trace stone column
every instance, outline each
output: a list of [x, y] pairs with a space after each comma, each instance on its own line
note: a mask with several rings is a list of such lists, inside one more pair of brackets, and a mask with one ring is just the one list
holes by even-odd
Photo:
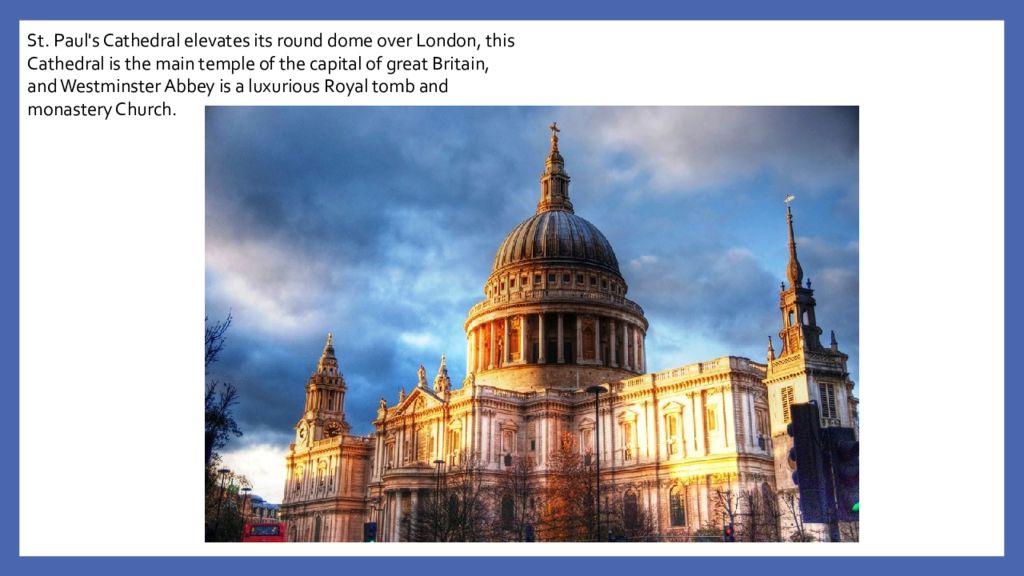
[[494, 369], [496, 362], [496, 327], [494, 321], [490, 321], [487, 325], [490, 335], [489, 369]]
[[563, 314], [559, 313], [557, 316], [557, 363], [564, 363], [564, 346], [563, 323]]
[[391, 523], [391, 512], [392, 502], [391, 493], [386, 491], [382, 493], [382, 500], [383, 498], [379, 529], [380, 533], [378, 535], [380, 542], [386, 542], [391, 541], [390, 527]]
[[395, 491], [392, 496], [394, 503], [393, 526], [393, 537], [391, 541], [396, 542], [400, 542], [400, 532], [402, 511], [401, 508], [401, 492]]
[[544, 313], [538, 313], [538, 363], [546, 363], [545, 343], [544, 317]]
[[504, 325], [504, 333], [502, 359], [502, 365], [508, 365], [510, 360], [510, 325], [511, 317], [505, 317], [503, 321]]
[[617, 346], [615, 324], [615, 320], [609, 320], [610, 349], [609, 365], [613, 367], [617, 367], [617, 360], [616, 356], [617, 352], [616, 348]]
[[411, 491], [410, 514], [410, 520], [411, 532], [415, 532], [417, 523], [417, 518], [418, 490], [415, 489]]
[[623, 358], [622, 367], [627, 370], [630, 368], [629, 355], [629, 338], [628, 323], [624, 322], [622, 327], [623, 349]]
[[576, 314], [576, 362], [578, 364], [582, 363], [582, 324], [580, 314]]
[[476, 345], [477, 349], [476, 354], [476, 366], [482, 371], [487, 364], [486, 349], [483, 345], [483, 339], [487, 334], [483, 332], [487, 324], [482, 324], [476, 328]]
[[473, 333], [469, 332], [467, 335], [467, 360], [466, 371], [467, 375], [472, 372], [474, 372], [473, 359]]
[[602, 363], [601, 351], [600, 334], [600, 316], [595, 316], [595, 358], [597, 365]]
[[519, 315], [520, 323], [519, 345], [520, 351], [520, 363], [523, 364], [527, 363], [527, 352], [526, 348], [527, 340], [526, 336], [528, 323], [527, 320], [527, 316], [523, 315]]
[[634, 326], [633, 331], [633, 366], [636, 368], [637, 372], [644, 372], [640, 367], [640, 329]]
[[646, 372], [644, 333], [638, 328], [636, 331], [636, 345], [638, 357], [638, 371], [642, 373]]

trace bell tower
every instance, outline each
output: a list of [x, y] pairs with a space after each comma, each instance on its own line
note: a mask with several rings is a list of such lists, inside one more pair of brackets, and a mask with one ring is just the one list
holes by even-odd
[[822, 329], [818, 326], [815, 311], [816, 302], [810, 279], [804, 280], [804, 273], [797, 256], [793, 213], [788, 203], [793, 199], [791, 195], [787, 200], [787, 216], [789, 259], [786, 272], [788, 284], [782, 282], [778, 301], [783, 321], [779, 333], [782, 348], [777, 357], [771, 338], [768, 343], [766, 376], [764, 382], [768, 391], [769, 415], [777, 491], [795, 490], [788, 456], [793, 441], [787, 434], [787, 426], [792, 420], [792, 404], [817, 403], [820, 419], [819, 427], [848, 427], [856, 429], [856, 399], [853, 395], [854, 384], [847, 371], [847, 355], [841, 352], [833, 331], [830, 347], [823, 347], [820, 340]]
[[798, 403], [817, 402], [821, 417], [820, 427], [838, 426], [855, 427], [856, 400], [852, 395], [853, 384], [847, 372], [847, 355], [840, 351], [834, 333], [829, 347], [822, 346], [820, 339], [823, 330], [818, 326], [815, 311], [816, 302], [810, 278], [804, 280], [804, 272], [798, 259], [794, 228], [794, 219], [791, 207], [787, 205], [787, 214], [789, 261], [787, 267], [788, 287], [785, 282], [780, 286], [779, 305], [782, 317], [782, 325], [779, 334], [782, 348], [777, 356], [769, 338], [768, 365], [765, 383], [768, 388], [773, 438], [786, 433], [786, 426], [791, 422], [790, 405]]
[[321, 439], [347, 434], [350, 428], [344, 417], [344, 401], [346, 386], [344, 379], [340, 372], [334, 350], [332, 333], [328, 333], [327, 340], [317, 365], [317, 369], [310, 377], [306, 385], [306, 398], [303, 416], [296, 426], [296, 443], [301, 446], [308, 445]]

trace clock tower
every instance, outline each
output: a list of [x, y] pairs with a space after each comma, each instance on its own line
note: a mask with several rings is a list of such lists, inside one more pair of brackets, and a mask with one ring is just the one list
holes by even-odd
[[338, 367], [338, 362], [334, 351], [332, 334], [328, 333], [326, 342], [316, 370], [310, 377], [306, 385], [306, 397], [303, 415], [295, 427], [296, 433], [295, 441], [298, 446], [308, 446], [317, 441], [327, 438], [348, 434], [350, 427], [344, 417], [344, 400], [346, 385]]
[[307, 381], [304, 407], [301, 417], [295, 427], [295, 439], [286, 456], [287, 477], [281, 511], [283, 520], [288, 524], [288, 541], [356, 541], [360, 538], [366, 513], [365, 496], [372, 445], [366, 438], [351, 435], [344, 413], [344, 400], [347, 387], [338, 365], [332, 335], [328, 335], [316, 369]]

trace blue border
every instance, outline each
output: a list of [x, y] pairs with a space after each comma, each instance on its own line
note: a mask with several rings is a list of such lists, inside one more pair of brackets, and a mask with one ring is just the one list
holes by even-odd
[[[381, 0], [348, 5], [330, 1], [230, 0], [215, 4], [207, 0], [184, 0], [156, 5], [135, 0], [54, 1], [8, 0], [2, 7], [3, 76], [2, 111], [3, 173], [8, 184], [0, 194], [0, 268], [5, 271], [0, 291], [0, 373], [8, 388], [0, 423], [10, 463], [18, 458], [19, 378], [19, 234], [18, 83], [19, 19], [74, 19], [295, 20], [303, 19], [458, 20], [480, 19], [531, 20], [544, 19], [629, 20], [817, 20], [1005, 20], [1005, 189], [1019, 192], [1005, 195], [1005, 310], [1005, 324], [1014, 327], [1021, 319], [1021, 302], [1013, 296], [1023, 293], [1016, 249], [1021, 243], [1021, 227], [1012, 226], [1021, 214], [1021, 104], [1022, 100], [1019, 24], [1014, 0], [912, 0], [848, 0], [844, 3], [815, 0], [732, 0], [693, 5], [642, 0], [627, 2], [564, 0], [557, 2], [534, 0], [498, 4], [466, 0], [431, 2], [420, 0]], [[1021, 499], [1013, 492], [1005, 501], [1005, 533], [999, 526], [975, 525], [950, 527], [955, 530], [986, 532], [1011, 544], [1003, 558], [760, 558], [750, 557], [640, 558], [448, 557], [426, 558], [371, 557], [363, 558], [22, 558], [18, 556], [19, 479], [9, 468], [0, 481], [9, 511], [2, 525], [0, 568], [6, 574], [88, 573], [121, 574], [189, 572], [193, 574], [274, 573], [320, 570], [378, 574], [410, 569], [429, 573], [474, 570], [497, 574], [520, 574], [530, 570], [604, 573], [656, 569], [713, 573], [749, 570], [751, 574], [778, 573], [859, 574], [872, 569], [887, 572], [1010, 573], [1021, 554], [1011, 545], [1021, 541]], [[1004, 480], [1017, 477], [1020, 442], [1006, 442]], [[1005, 387], [1004, 422], [1009, 422], [1006, 406], [1021, 406], [1021, 388], [1014, 386]], [[970, 488], [938, 505], [970, 506]], [[1005, 331], [1005, 350], [1019, 350], [1020, 331]], [[952, 484], [969, 486], [970, 475], [958, 472]], [[937, 463], [935, 482], [950, 482], [942, 473], [946, 463]], [[919, 430], [922, 441], [937, 441], [941, 435]], [[914, 531], [914, 520], [907, 518], [906, 531]], [[951, 271], [971, 265], [951, 262]], [[1003, 367], [1011, 375], [1010, 354]], [[970, 461], [971, 454], [950, 456]]]

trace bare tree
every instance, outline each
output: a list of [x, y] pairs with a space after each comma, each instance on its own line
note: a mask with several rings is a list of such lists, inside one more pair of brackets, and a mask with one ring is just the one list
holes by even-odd
[[243, 435], [235, 420], [232, 413], [233, 407], [238, 403], [238, 391], [232, 384], [210, 381], [206, 383], [205, 404], [205, 460], [207, 468], [219, 449], [224, 447], [232, 435], [237, 437]]
[[715, 503], [716, 511], [722, 526], [727, 525], [731, 525], [735, 527], [736, 519], [739, 512], [740, 496], [729, 488], [725, 490], [716, 490], [716, 499]]
[[623, 491], [621, 496], [614, 499], [615, 504], [607, 514], [602, 509], [602, 514], [607, 522], [609, 533], [609, 540], [614, 539], [620, 541], [656, 541], [657, 531], [653, 516], [645, 505], [640, 503], [638, 494], [627, 489]]
[[517, 457], [507, 456], [511, 461], [494, 495], [495, 502], [493, 507], [495, 511], [493, 531], [495, 538], [504, 541], [526, 541], [531, 527], [536, 526], [538, 520], [535, 489], [531, 476], [535, 463], [531, 457]]
[[223, 321], [218, 321], [211, 325], [208, 316], [205, 319], [205, 366], [208, 371], [211, 364], [217, 361], [218, 357], [224, 346], [226, 339], [226, 333], [232, 322], [233, 318], [230, 312]]
[[[232, 436], [241, 436], [242, 432], [232, 414], [233, 408], [238, 402], [238, 392], [234, 385], [209, 379], [205, 386], [205, 464], [208, 469], [218, 450], [224, 447]], [[216, 361], [223, 348], [226, 337], [226, 332], [232, 321], [231, 313], [223, 320], [211, 325], [206, 317], [206, 345], [205, 365], [207, 370], [212, 363]]]
[[491, 520], [488, 492], [483, 483], [483, 464], [476, 456], [459, 458], [460, 464], [451, 468], [438, 479], [438, 486], [419, 500], [414, 521], [409, 519], [405, 539], [415, 541], [466, 542], [486, 539]]
[[760, 489], [743, 490], [739, 496], [739, 501], [743, 522], [741, 523], [742, 539], [750, 542], [779, 541], [779, 522], [781, 513], [777, 496], [771, 488], [765, 485]]
[[585, 461], [579, 453], [574, 434], [565, 433], [561, 436], [558, 450], [552, 453], [550, 458], [549, 475], [540, 516], [539, 531], [542, 539], [548, 541], [583, 541], [595, 538], [597, 530], [594, 521], [595, 484], [596, 476], [594, 467]]
[[844, 542], [859, 542], [859, 522], [839, 522], [840, 540]]
[[475, 453], [470, 457], [463, 456], [459, 458], [460, 464], [449, 472], [448, 484], [449, 488], [448, 505], [448, 522], [450, 526], [450, 541], [469, 542], [486, 538], [486, 529], [490, 525], [491, 513], [489, 493], [483, 486], [484, 464]]
[[791, 541], [804, 542], [815, 540], [814, 536], [806, 531], [803, 521], [799, 505], [799, 498], [797, 489], [791, 489], [778, 492], [778, 496], [782, 503], [783, 514], [791, 519], [794, 531], [789, 538]]

